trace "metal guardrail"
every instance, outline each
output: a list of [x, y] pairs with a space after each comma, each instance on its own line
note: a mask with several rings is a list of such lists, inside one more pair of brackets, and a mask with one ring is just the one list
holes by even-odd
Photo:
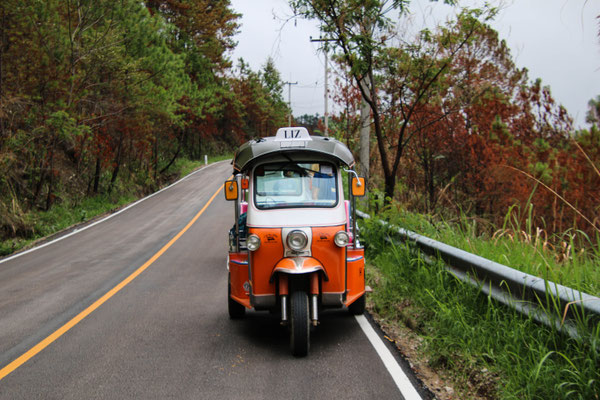
[[[401, 228], [391, 226], [384, 221], [378, 221], [395, 231], [402, 240], [415, 246], [423, 253], [428, 256], [441, 258], [447, 265], [449, 270], [459, 279], [473, 284], [479, 287], [482, 292], [526, 315], [530, 316], [537, 321], [566, 333], [573, 338], [580, 338], [576, 321], [586, 324], [590, 329], [598, 328], [598, 324], [600, 320], [600, 298], [585, 293], [520, 271]], [[364, 219], [371, 219], [368, 214], [357, 210], [357, 216]]]

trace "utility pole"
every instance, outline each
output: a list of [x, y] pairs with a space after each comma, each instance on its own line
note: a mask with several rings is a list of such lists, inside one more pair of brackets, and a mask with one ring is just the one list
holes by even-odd
[[[360, 114], [360, 137], [359, 141], [360, 145], [359, 155], [360, 165], [360, 174], [367, 179], [369, 178], [370, 168], [370, 142], [371, 120], [371, 109], [366, 100], [362, 97], [361, 101]], [[359, 83], [364, 89], [365, 93], [369, 93], [370, 81], [368, 76], [365, 76]], [[363, 197], [362, 206], [366, 209], [368, 209], [368, 195]]]
[[325, 130], [324, 135], [328, 137], [328, 76], [328, 55], [327, 42], [335, 41], [335, 39], [328, 38], [324, 38], [314, 39], [310, 37], [310, 42], [324, 42], [325, 65], [325, 69], [324, 73], [325, 75], [324, 90], [324, 114]]
[[292, 109], [291, 106], [291, 85], [296, 85], [298, 84], [297, 80], [296, 82], [285, 82], [282, 84], [287, 85], [288, 85], [288, 105], [289, 109], [288, 120], [288, 126], [291, 126]]

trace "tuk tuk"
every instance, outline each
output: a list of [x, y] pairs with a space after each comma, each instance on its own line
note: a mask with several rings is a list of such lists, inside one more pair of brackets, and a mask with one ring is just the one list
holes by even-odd
[[[355, 210], [356, 197], [365, 195], [365, 181], [352, 169], [355, 163], [351, 151], [342, 143], [330, 137], [311, 136], [306, 128], [298, 127], [279, 128], [275, 137], [266, 137], [244, 143], [237, 151], [232, 162], [234, 171], [233, 179], [225, 181], [224, 190], [226, 199], [234, 202], [235, 223], [229, 234], [228, 274], [228, 311], [231, 319], [242, 318], [246, 309], [267, 310], [280, 316], [281, 324], [289, 327], [291, 352], [295, 356], [306, 356], [309, 350], [311, 329], [317, 327], [322, 309], [347, 307], [351, 314], [363, 314], [365, 306], [364, 248], [360, 245], [356, 223]], [[343, 171], [347, 173], [350, 200], [344, 200]]]

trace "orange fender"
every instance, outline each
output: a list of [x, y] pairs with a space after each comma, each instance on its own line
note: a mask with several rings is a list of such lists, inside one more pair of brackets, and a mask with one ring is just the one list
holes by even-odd
[[312, 257], [288, 257], [280, 260], [275, 266], [271, 274], [270, 282], [272, 282], [276, 273], [291, 274], [304, 274], [313, 272], [322, 271], [324, 280], [328, 282], [328, 277], [324, 268], [318, 260]]

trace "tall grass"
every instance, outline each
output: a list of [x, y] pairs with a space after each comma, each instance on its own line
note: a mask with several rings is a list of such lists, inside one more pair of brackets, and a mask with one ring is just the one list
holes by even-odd
[[[363, 237], [368, 245], [368, 256], [373, 270], [366, 276], [374, 290], [370, 297], [374, 312], [382, 318], [404, 324], [414, 329], [424, 340], [422, 351], [426, 354], [432, 367], [450, 371], [463, 388], [472, 387], [479, 397], [510, 399], [600, 399], [600, 357], [597, 346], [590, 346], [588, 342], [570, 339], [549, 328], [540, 325], [481, 293], [478, 289], [457, 279], [438, 262], [431, 265], [424, 262], [419, 253], [404, 245], [389, 245], [386, 240], [386, 232], [376, 224], [367, 224], [363, 230]], [[456, 235], [464, 237], [460, 242], [479, 254], [481, 249], [495, 250], [496, 257], [527, 263], [538, 252], [520, 244], [516, 251], [527, 253], [527, 257], [505, 254], [507, 248], [493, 244], [487, 247], [470, 243], [468, 231], [463, 226]], [[406, 215], [403, 226], [443, 241], [450, 236], [451, 226], [436, 227], [420, 217]], [[600, 331], [592, 333], [596, 342], [600, 337]], [[459, 398], [467, 398], [469, 391], [465, 391]]]
[[[532, 275], [600, 297], [600, 235], [593, 240], [579, 232], [567, 231], [559, 237], [548, 238], [544, 231], [531, 225], [531, 214], [523, 220], [520, 216], [521, 210], [514, 206], [507, 214], [504, 225], [497, 230], [481, 219], [462, 217], [453, 223], [444, 221], [434, 222], [429, 217], [396, 209], [389, 209], [380, 216], [391, 224], [404, 228]], [[587, 246], [581, 245], [582, 239], [587, 241]], [[527, 213], [531, 213], [531, 208], [527, 207]]]
[[[451, 372], [465, 388], [472, 387], [479, 397], [510, 399], [600, 399], [600, 325], [587, 325], [578, 320], [578, 331], [581, 339], [574, 339], [559, 333], [555, 327], [546, 327], [485, 295], [479, 289], [456, 278], [438, 260], [432, 264], [424, 262], [420, 254], [406, 245], [388, 245], [386, 228], [372, 221], [363, 223], [363, 239], [368, 245], [367, 255], [373, 264], [367, 278], [374, 290], [369, 299], [375, 313], [381, 318], [408, 326], [424, 339], [423, 349], [431, 365]], [[595, 216], [585, 215], [561, 195], [527, 172], [519, 170], [536, 184], [526, 204], [509, 209], [502, 227], [494, 227], [482, 219], [461, 216], [452, 223], [406, 212], [391, 204], [378, 217], [398, 226], [530, 274], [600, 297], [600, 229]], [[547, 190], [593, 227], [594, 238], [574, 229], [550, 236], [543, 230], [533, 225], [534, 218], [533, 195], [538, 185]], [[599, 177], [600, 170], [574, 139], [575, 144]], [[552, 296], [548, 294], [549, 302], [547, 313], [563, 313], [557, 303], [552, 304]], [[373, 195], [373, 210], [384, 209], [383, 204]], [[462, 399], [474, 390], [465, 390]]]

